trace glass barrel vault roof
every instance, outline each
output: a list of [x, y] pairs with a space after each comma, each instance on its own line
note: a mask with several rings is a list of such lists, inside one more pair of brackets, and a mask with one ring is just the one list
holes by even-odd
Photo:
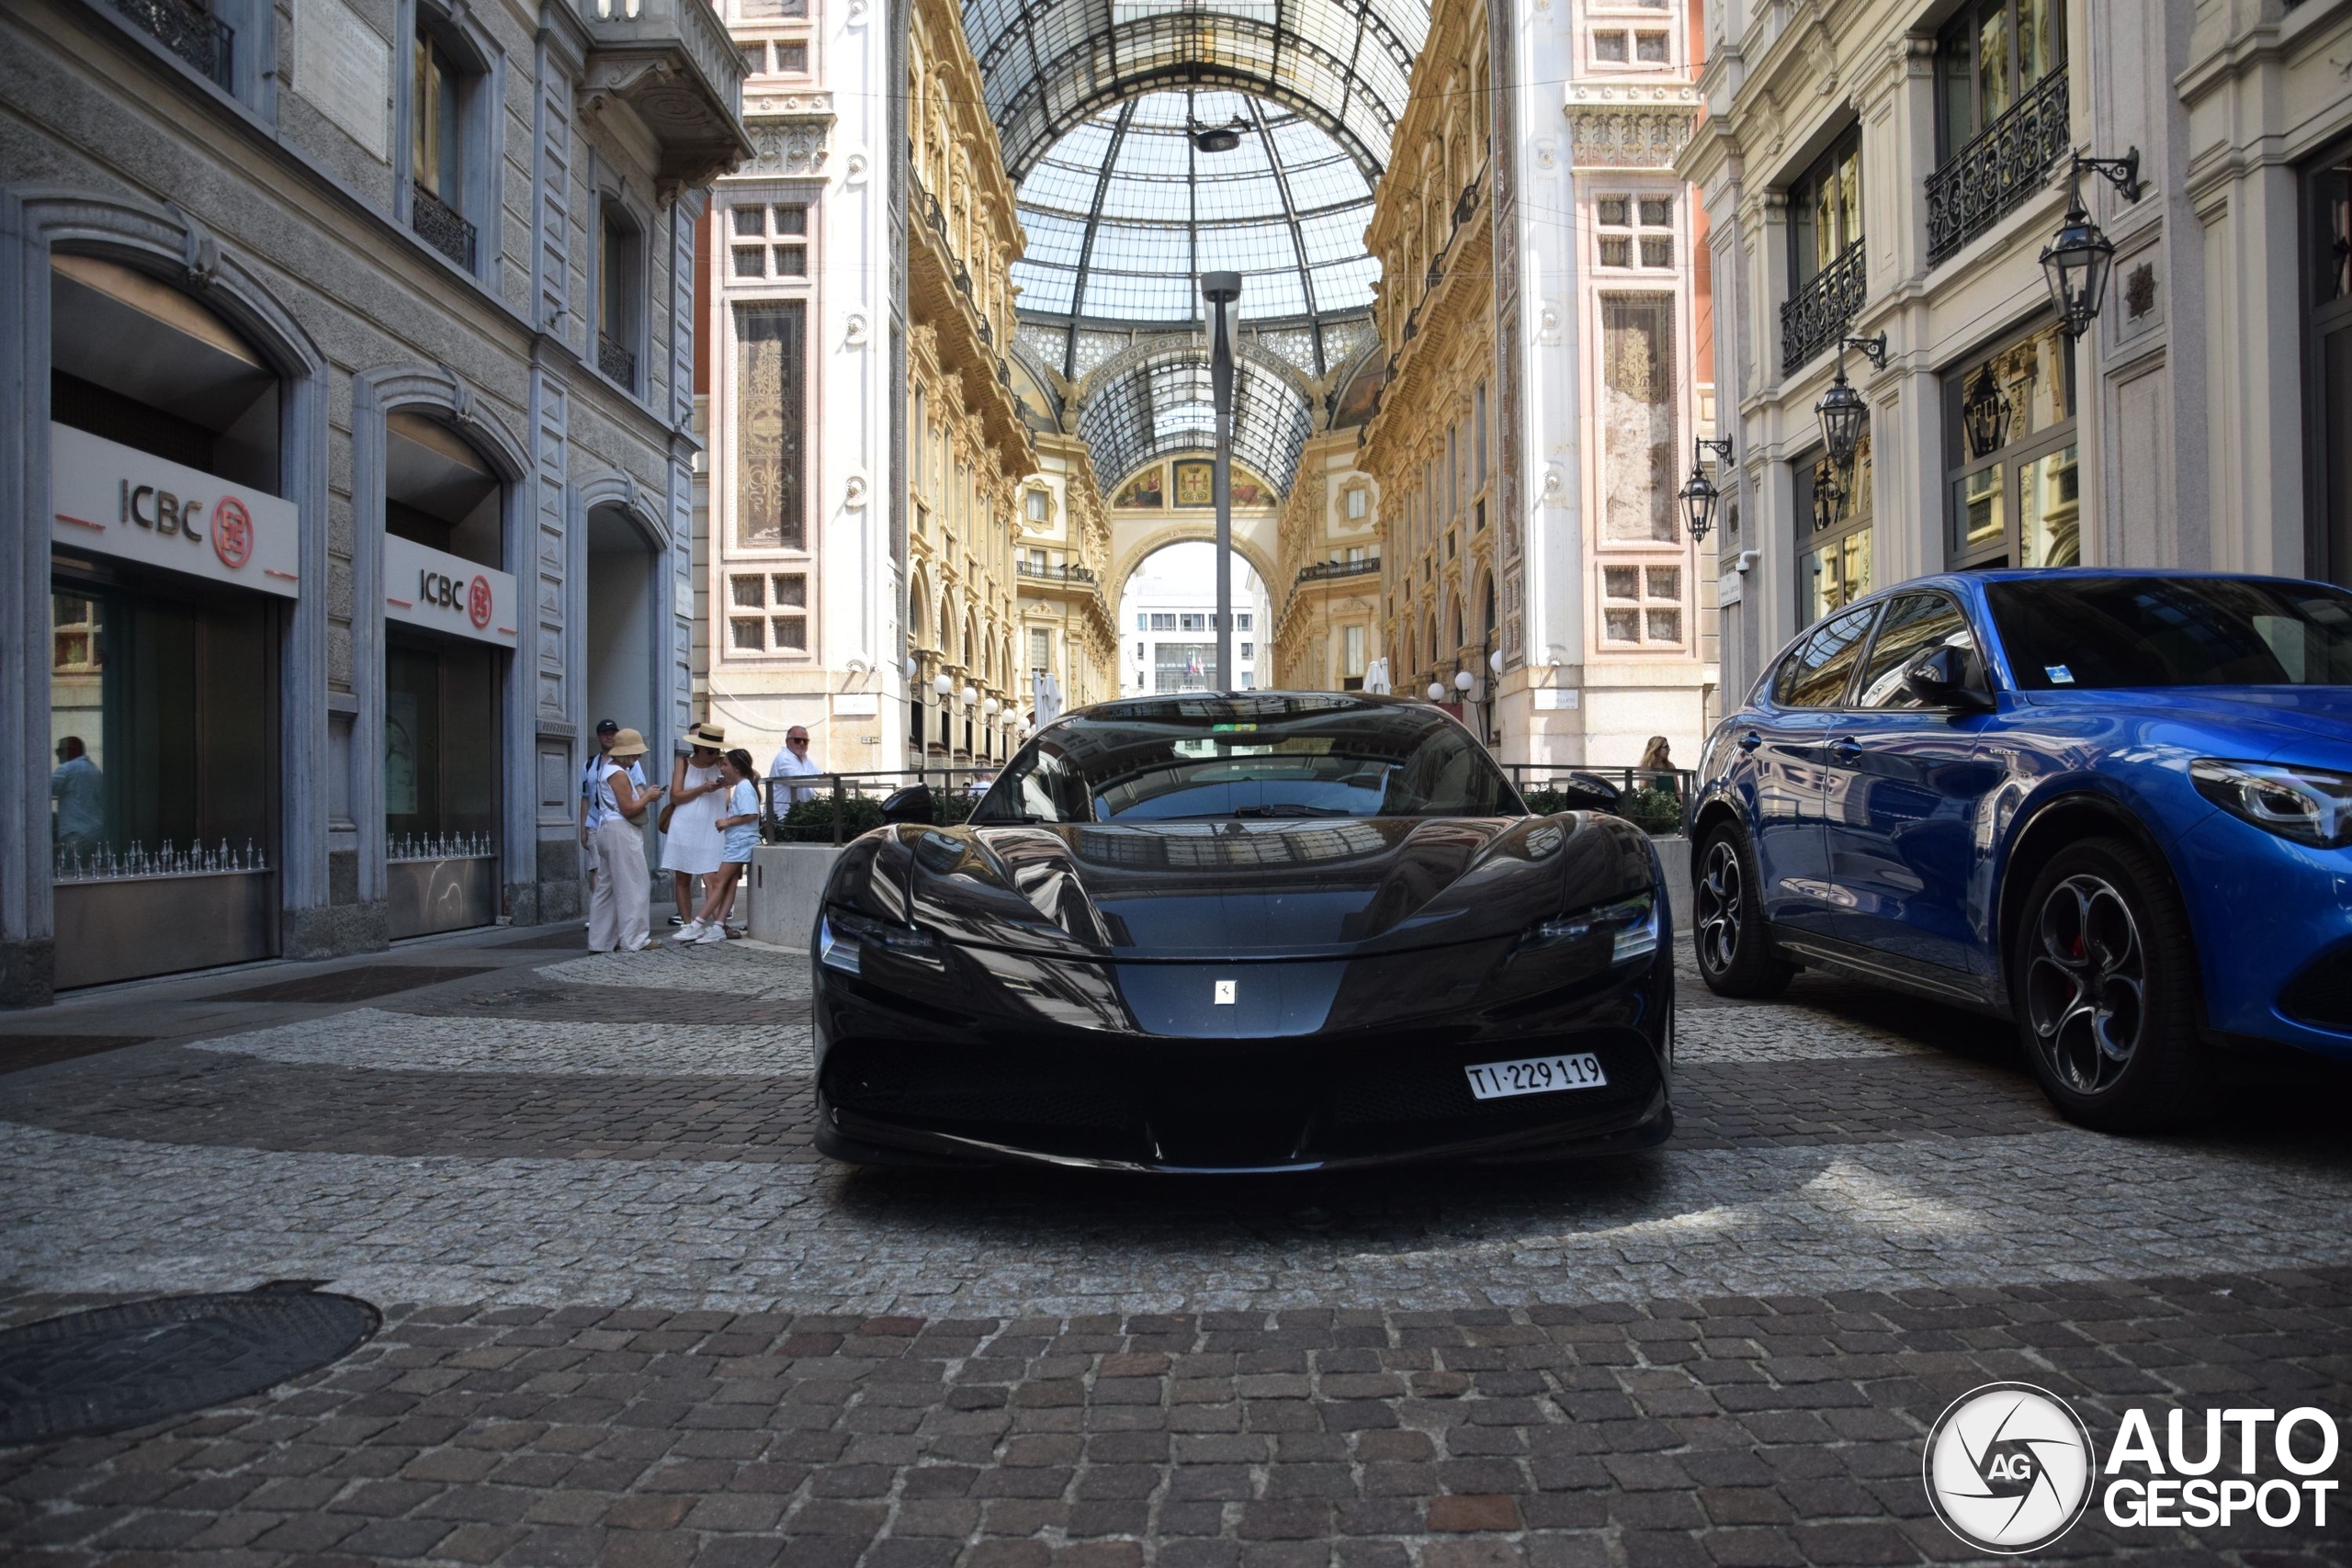
[[1411, 64], [1426, 36], [1429, 8], [1423, 0], [963, 0], [966, 36], [984, 77], [988, 108], [1000, 132], [1008, 168], [1018, 180], [1061, 135], [1101, 110], [1156, 86], [1192, 85], [1250, 92], [1313, 116], [1347, 147], [1368, 175], [1385, 167], [1395, 126], [1404, 108]]
[[[1211, 372], [1204, 350], [1177, 348], [1149, 356], [1122, 371], [1091, 396], [1080, 412], [1079, 428], [1098, 474], [1114, 487], [1146, 461], [1167, 454], [1209, 450], [1214, 445], [1215, 422]], [[1236, 365], [1233, 441], [1235, 459], [1286, 493], [1313, 421], [1306, 401], [1287, 379], [1244, 356]]]
[[[1368, 309], [1378, 264], [1363, 253], [1362, 234], [1371, 217], [1372, 188], [1355, 158], [1313, 120], [1261, 99], [1218, 89], [1156, 91], [1094, 114], [1060, 138], [1019, 184], [1020, 218], [1028, 238], [1027, 254], [1012, 269], [1023, 313], [1125, 322], [1184, 322], [1199, 315], [1195, 279], [1202, 271], [1232, 270], [1245, 276], [1239, 311], [1245, 320], [1265, 321], [1360, 313]], [[1220, 127], [1240, 120], [1241, 143], [1229, 152], [1203, 152], [1194, 147], [1187, 127]]]

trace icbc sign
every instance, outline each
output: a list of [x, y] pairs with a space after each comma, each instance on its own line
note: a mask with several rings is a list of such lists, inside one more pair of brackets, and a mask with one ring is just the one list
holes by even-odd
[[300, 513], [289, 502], [64, 424], [51, 424], [51, 479], [53, 515], [51, 541], [76, 553], [94, 552], [291, 598], [299, 592]]
[[478, 566], [463, 558], [390, 535], [384, 540], [386, 570], [386, 612], [389, 618], [460, 637], [514, 646], [515, 588], [512, 576]]

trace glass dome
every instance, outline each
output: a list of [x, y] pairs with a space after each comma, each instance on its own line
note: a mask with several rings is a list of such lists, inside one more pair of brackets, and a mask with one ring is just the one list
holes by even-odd
[[[1363, 233], [1371, 218], [1372, 191], [1363, 166], [1329, 132], [1297, 113], [1254, 96], [1217, 88], [1154, 91], [1091, 115], [1056, 141], [1018, 185], [1019, 216], [1028, 237], [1027, 255], [1012, 268], [1023, 315], [1121, 323], [1178, 323], [1199, 316], [1196, 277], [1203, 271], [1231, 270], [1245, 276], [1239, 309], [1244, 321], [1269, 321], [1360, 314], [1368, 310], [1379, 265], [1363, 252]], [[1240, 133], [1231, 151], [1202, 152], [1189, 131], [1231, 127]]]

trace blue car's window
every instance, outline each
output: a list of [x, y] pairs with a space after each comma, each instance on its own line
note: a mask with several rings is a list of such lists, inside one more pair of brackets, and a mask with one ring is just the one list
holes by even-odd
[[1900, 594], [1890, 603], [1864, 670], [1858, 705], [1865, 708], [1912, 708], [1920, 704], [1904, 684], [1903, 671], [1915, 659], [1938, 648], [1948, 646], [1974, 650], [1974, 640], [1964, 615], [1955, 602], [1941, 594]]
[[2184, 577], [2055, 577], [1997, 581], [1984, 586], [1994, 622], [2018, 685], [2026, 690], [2278, 684], [2352, 685], [2352, 594], [2332, 588], [2290, 581]]
[[1784, 705], [1799, 707], [1836, 706], [1842, 698], [1871, 622], [1880, 606], [1871, 603], [1832, 616], [1810, 636], [1784, 667], [1775, 698]]
[[1407, 705], [1306, 699], [1263, 698], [1116, 703], [1075, 716], [1048, 728], [1008, 765], [971, 820], [1140, 821], [1184, 818], [1518, 815], [1524, 807], [1507, 779], [1472, 736], [1437, 710]]

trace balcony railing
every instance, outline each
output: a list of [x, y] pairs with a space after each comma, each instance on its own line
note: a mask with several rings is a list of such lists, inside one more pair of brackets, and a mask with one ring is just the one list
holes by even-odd
[[1382, 561], [1376, 556], [1360, 559], [1316, 562], [1301, 569], [1295, 580], [1301, 583], [1311, 581], [1373, 574], [1380, 571]]
[[1951, 156], [1928, 180], [1928, 257], [1931, 265], [1946, 260], [2045, 186], [2050, 170], [2070, 147], [2068, 76], [2063, 68], [2044, 77], [2016, 104]]
[[632, 350], [601, 332], [598, 337], [598, 367], [605, 375], [631, 390], [636, 390], [637, 355]]
[[1092, 584], [1098, 581], [1096, 573], [1090, 568], [1077, 564], [1041, 564], [1021, 559], [1015, 562], [1016, 575], [1046, 581]]
[[233, 29], [189, 0], [110, 0], [117, 11], [187, 64], [215, 83], [223, 92], [233, 92], [232, 76]]
[[413, 187], [412, 228], [424, 242], [469, 272], [474, 268], [475, 226], [419, 183]]
[[1863, 243], [1857, 240], [1781, 307], [1782, 376], [1791, 375], [1838, 341], [1863, 304], [1866, 292]]

